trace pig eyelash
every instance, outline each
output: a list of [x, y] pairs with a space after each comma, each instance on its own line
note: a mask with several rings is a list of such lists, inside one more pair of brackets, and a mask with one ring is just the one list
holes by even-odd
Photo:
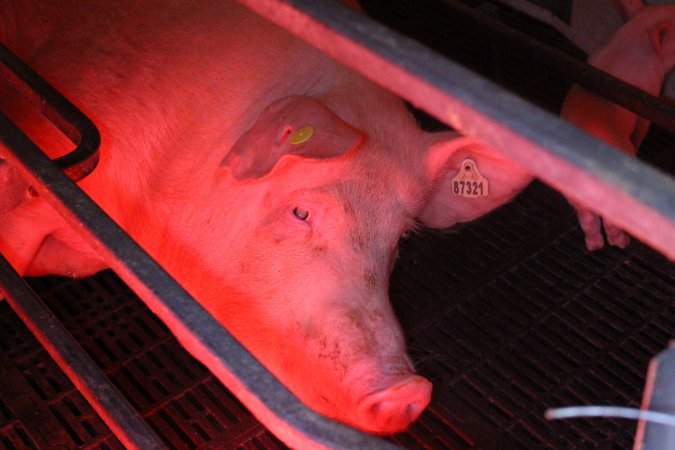
[[309, 211], [305, 209], [299, 207], [295, 207], [293, 210], [293, 215], [300, 220], [305, 221], [306, 221], [309, 215]]

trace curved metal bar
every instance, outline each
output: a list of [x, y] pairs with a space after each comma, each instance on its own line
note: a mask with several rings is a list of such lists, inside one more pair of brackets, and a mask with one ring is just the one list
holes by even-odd
[[33, 105], [43, 114], [76, 145], [75, 149], [69, 153], [54, 160], [59, 167], [74, 181], [78, 181], [92, 172], [98, 164], [99, 158], [100, 135], [96, 127], [88, 118], [60, 93], [6, 47], [0, 43], [0, 74], [12, 83], [22, 94]]

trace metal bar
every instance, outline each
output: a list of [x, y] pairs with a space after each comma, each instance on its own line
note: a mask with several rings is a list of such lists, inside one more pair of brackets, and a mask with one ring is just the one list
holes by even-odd
[[556, 71], [568, 77], [573, 81], [599, 95], [634, 112], [671, 132], [675, 132], [675, 102], [666, 98], [657, 98], [611, 75], [545, 43], [533, 39], [521, 32], [468, 6], [457, 1], [444, 0], [443, 3], [467, 20], [473, 21], [478, 25], [486, 26], [495, 35], [498, 42], [502, 42], [511, 47], [524, 49], [532, 60], [541, 62]]
[[256, 417], [288, 445], [294, 448], [330, 449], [397, 449], [398, 447], [381, 439], [365, 434], [316, 414], [304, 406], [211, 316], [113, 221], [45, 156], [35, 144], [4, 115], [0, 112], [0, 141], [8, 150], [8, 160], [22, 171], [42, 197], [61, 213], [73, 228], [79, 231], [91, 246], [100, 253], [106, 262], [169, 328], [177, 335], [184, 346], [201, 360], [221, 382], [251, 410], [256, 412]]
[[97, 129], [89, 119], [62, 95], [8, 49], [0, 42], [0, 76], [11, 82], [33, 106], [43, 114], [77, 146], [69, 153], [54, 160], [58, 166], [64, 170], [69, 177], [75, 181], [82, 179], [94, 170], [99, 160], [99, 154], [100, 136]]
[[4, 292], [6, 299], [22, 320], [102, 419], [126, 448], [143, 450], [148, 449], [162, 449], [167, 448], [140, 415], [128, 402], [75, 340], [30, 287], [13, 269], [5, 258], [0, 253], [0, 293]]
[[[675, 379], [673, 375], [675, 371], [675, 340], [667, 348], [655, 356], [650, 362], [647, 374], [641, 409], [648, 411], [655, 411], [675, 418]], [[675, 450], [675, 426], [649, 422], [645, 420], [639, 420], [633, 450]]]
[[661, 172], [627, 156], [547, 112], [525, 101], [415, 42], [396, 33], [338, 2], [307, 0], [238, 0], [243, 4], [348, 66], [360, 72], [440, 120], [465, 134], [474, 136], [526, 167], [542, 180], [574, 200], [587, 205], [670, 258], [675, 260], [675, 181]]

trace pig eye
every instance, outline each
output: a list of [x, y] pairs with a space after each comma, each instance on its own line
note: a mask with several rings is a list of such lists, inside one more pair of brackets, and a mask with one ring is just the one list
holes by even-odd
[[309, 215], [309, 211], [299, 207], [295, 207], [293, 210], [293, 213], [295, 217], [303, 221], [307, 219]]

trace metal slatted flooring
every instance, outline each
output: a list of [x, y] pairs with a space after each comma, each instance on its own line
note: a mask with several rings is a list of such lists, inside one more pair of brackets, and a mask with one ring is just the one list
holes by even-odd
[[[201, 365], [192, 359], [158, 320], [112, 272], [107, 271], [82, 281], [50, 276], [32, 280], [32, 285], [95, 361], [170, 448], [270, 448], [285, 448], [279, 441], [266, 431], [226, 389]], [[56, 443], [63, 448], [85, 448], [118, 449], [123, 448], [6, 304], [0, 305], [0, 395], [0, 448], [55, 448]]]
[[[576, 219], [563, 197], [536, 181], [514, 202], [477, 221], [448, 231], [422, 231], [401, 242], [400, 258], [391, 280], [391, 297], [408, 339], [410, 352], [420, 371], [434, 382], [434, 402], [410, 431], [391, 438], [405, 448], [454, 449], [631, 449], [636, 424], [625, 420], [583, 419], [547, 423], [542, 416], [547, 407], [582, 404], [640, 405], [648, 359], [667, 345], [675, 322], [675, 266], [637, 241], [626, 250], [607, 249], [594, 253], [586, 253]], [[91, 278], [78, 280], [50, 277], [31, 280], [34, 287], [111, 380], [124, 393], [170, 448], [278, 449], [286, 447], [269, 433], [198, 363], [189, 356], [163, 326], [111, 272], [103, 272]], [[51, 448], [120, 449], [121, 445], [37, 343], [6, 303], [0, 303], [0, 449]], [[409, 2], [386, 2], [386, 8], [378, 8], [378, 1], [365, 2], [370, 13], [405, 30], [418, 31], [429, 46], [448, 47], [462, 60], [543, 106], [555, 110], [560, 104], [570, 81], [534, 70], [536, 62], [525, 63], [527, 55], [494, 51], [500, 45], [484, 30], [466, 24], [464, 18], [442, 15], [443, 2], [422, 1], [411, 11]], [[656, 128], [647, 138], [640, 155], [675, 175], [674, 137]], [[488, 2], [471, 1], [472, 6], [557, 44], [563, 42], [558, 35], [508, 9], [501, 9]], [[445, 33], [431, 33], [441, 20]], [[436, 125], [421, 118], [430, 129]]]

